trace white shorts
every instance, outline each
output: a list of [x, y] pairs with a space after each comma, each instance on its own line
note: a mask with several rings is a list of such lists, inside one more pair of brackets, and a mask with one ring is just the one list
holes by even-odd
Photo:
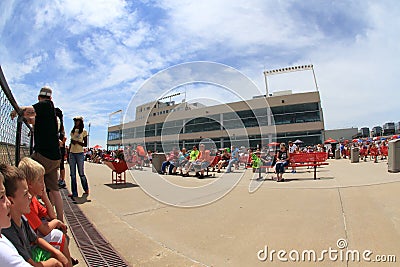
[[60, 230], [56, 229], [53, 229], [47, 236], [38, 235], [44, 239], [51, 245], [55, 248], [61, 251], [63, 251], [65, 243], [65, 237], [64, 233]]

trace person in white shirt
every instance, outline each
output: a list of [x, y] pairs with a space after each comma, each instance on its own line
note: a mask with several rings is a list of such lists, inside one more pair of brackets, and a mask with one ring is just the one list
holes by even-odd
[[[289, 150], [288, 148], [290, 154], [296, 153], [297, 147], [298, 146], [291, 141], [288, 142], [289, 148]], [[290, 172], [295, 173], [296, 173], [296, 167], [292, 167], [292, 171]]]
[[295, 153], [296, 149], [297, 149], [297, 145], [295, 144], [291, 141], [289, 141], [288, 145], [289, 143], [289, 153]]

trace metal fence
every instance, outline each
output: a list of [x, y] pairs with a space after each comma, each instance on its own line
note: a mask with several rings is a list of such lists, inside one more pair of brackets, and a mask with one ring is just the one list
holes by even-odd
[[18, 165], [20, 159], [25, 156], [29, 156], [32, 152], [33, 136], [33, 131], [29, 124], [26, 123], [23, 118], [19, 116], [13, 120], [12, 120], [10, 115], [13, 110], [17, 110], [20, 115], [21, 113], [20, 108], [15, 100], [13, 95], [7, 83], [0, 65], [0, 82], [1, 86], [0, 97], [0, 163], [15, 165]]

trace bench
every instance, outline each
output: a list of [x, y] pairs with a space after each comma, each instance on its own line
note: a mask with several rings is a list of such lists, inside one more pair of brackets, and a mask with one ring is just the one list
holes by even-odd
[[290, 162], [288, 166], [289, 167], [314, 167], [314, 180], [318, 179], [317, 178], [316, 173], [317, 167], [321, 166], [322, 165], [329, 165], [326, 161], [328, 157], [328, 153], [324, 152], [309, 152], [307, 153], [291, 153], [290, 156]]
[[[314, 180], [316, 180], [317, 179], [316, 172], [317, 167], [323, 165], [328, 165], [330, 164], [325, 161], [328, 159], [328, 153], [326, 152], [309, 152], [305, 153], [291, 153], [290, 156], [290, 160], [289, 165], [285, 168], [292, 167], [314, 167]], [[258, 179], [262, 179], [261, 172], [262, 169], [266, 169], [267, 174], [268, 173], [270, 168], [274, 168], [273, 166], [267, 165], [263, 165], [258, 168], [257, 168], [259, 175]]]

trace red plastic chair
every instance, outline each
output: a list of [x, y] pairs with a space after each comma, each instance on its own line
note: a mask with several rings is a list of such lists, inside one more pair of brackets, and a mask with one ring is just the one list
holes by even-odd
[[119, 184], [117, 183], [121, 183], [125, 184], [126, 182], [126, 170], [128, 170], [128, 167], [125, 161], [123, 160], [119, 160], [121, 161], [108, 161], [104, 162], [112, 171], [112, 183]]

